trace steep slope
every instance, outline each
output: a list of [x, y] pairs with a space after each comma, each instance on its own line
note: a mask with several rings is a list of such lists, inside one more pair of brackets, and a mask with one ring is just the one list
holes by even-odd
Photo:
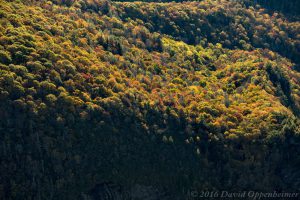
[[140, 2], [128, 3], [123, 3], [117, 4], [118, 14], [121, 19], [125, 20], [129, 18], [135, 20], [142, 20], [147, 28], [151, 31], [158, 31], [164, 34], [167, 34], [191, 44], [196, 44], [200, 43], [204, 45], [208, 42], [216, 44], [221, 43], [225, 48], [251, 50], [255, 48], [266, 48], [279, 53], [291, 59], [299, 65], [300, 52], [299, 35], [300, 29], [299, 22], [290, 22], [280, 13], [273, 13], [269, 14], [266, 10], [258, 8], [243, 6], [237, 1], [220, 0], [222, 1], [207, 1], [195, 2], [173, 3], [144, 3]]
[[[105, 1], [25, 1], [1, 1], [0, 8], [0, 145], [0, 197], [7, 199], [79, 199], [86, 195], [101, 182], [112, 181], [130, 188], [138, 184], [164, 188], [175, 197], [185, 194], [181, 191], [195, 187], [201, 189], [227, 190], [299, 191], [300, 129], [299, 115], [300, 101], [300, 74], [294, 67], [299, 63], [299, 22], [290, 22], [282, 16], [270, 16], [259, 10], [226, 1], [206, 1], [180, 4], [174, 3], [113, 3]], [[247, 36], [256, 33], [259, 41]], [[272, 29], [272, 35], [265, 34]]]

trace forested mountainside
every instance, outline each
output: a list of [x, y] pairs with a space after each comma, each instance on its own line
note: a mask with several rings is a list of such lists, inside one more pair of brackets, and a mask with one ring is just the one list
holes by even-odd
[[[274, 9], [278, 6], [271, 1], [265, 5], [249, 5], [243, 1], [223, 0], [205, 0], [198, 2], [113, 2], [104, 0], [0, 1], [0, 199], [101, 199], [103, 184], [116, 188], [112, 193], [120, 199], [132, 198], [147, 199], [138, 195], [145, 188], [152, 188], [149, 195], [161, 190], [164, 195], [156, 199], [185, 199], [187, 190], [191, 189], [215, 191], [242, 191], [246, 190], [300, 192], [300, 67], [300, 22], [286, 17], [284, 12]], [[299, 1], [288, 1], [284, 5], [294, 7]], [[294, 12], [296, 20], [299, 13]]]
[[295, 15], [299, 17], [300, 11], [300, 1], [298, 0], [288, 0], [290, 1], [282, 0], [249, 0], [248, 2], [252, 3], [253, 4], [258, 3], [265, 7], [269, 9], [274, 10], [274, 9], [285, 13]]
[[[262, 6], [272, 11], [276, 10], [277, 11], [283, 12], [286, 14], [291, 14], [290, 16], [294, 15], [299, 16], [300, 12], [300, 1], [298, 0], [250, 0], [234, 0], [232, 1], [238, 2], [243, 5], [250, 6]], [[172, 0], [174, 1], [168, 0], [140, 0], [143, 2], [158, 2], [156, 3], [163, 2], [191, 2], [194, 0]], [[137, 2], [134, 0], [114, 0], [112, 1], [121, 2]], [[197, 2], [204, 1], [202, 0], [198, 0]]]

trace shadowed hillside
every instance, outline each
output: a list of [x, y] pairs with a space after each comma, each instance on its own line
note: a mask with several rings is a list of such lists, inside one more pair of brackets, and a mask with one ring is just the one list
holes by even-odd
[[227, 0], [174, 3], [118, 2], [95, 0], [27, 1], [0, 1], [0, 199], [103, 199], [109, 192], [114, 199], [134, 198], [139, 199], [186, 199], [186, 191], [191, 189], [215, 191], [239, 191], [250, 190], [268, 192], [272, 191], [299, 192], [300, 178], [299, 166], [300, 162], [300, 75], [299, 71], [300, 21], [291, 21], [282, 14], [269, 12], [257, 6], [247, 6], [242, 3]]

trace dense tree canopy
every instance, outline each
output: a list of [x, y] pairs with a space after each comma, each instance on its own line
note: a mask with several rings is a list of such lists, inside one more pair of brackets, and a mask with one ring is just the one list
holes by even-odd
[[[167, 187], [171, 194], [180, 199], [183, 189], [193, 188], [220, 190], [299, 191], [300, 131], [300, 67], [300, 21], [290, 19], [280, 12], [270, 12], [262, 7], [247, 5], [238, 1], [218, 0], [176, 3], [116, 2], [101, 0], [8, 1], [0, 0], [0, 197], [7, 199], [82, 199], [94, 186], [103, 181], [113, 181], [130, 187], [137, 183], [161, 188]], [[282, 5], [283, 10], [289, 8]]]

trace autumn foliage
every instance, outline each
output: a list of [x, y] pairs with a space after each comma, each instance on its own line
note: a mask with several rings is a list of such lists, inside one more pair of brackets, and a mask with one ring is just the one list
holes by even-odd
[[298, 20], [291, 20], [279, 11], [269, 10], [257, 5], [247, 5], [238, 1], [218, 0], [206, 0], [198, 2], [169, 3], [143, 2], [117, 2], [94, 0], [11, 1], [0, 0], [0, 199], [78, 199], [96, 184], [104, 180], [110, 180], [130, 185], [137, 181], [144, 184], [166, 187], [178, 198], [181, 194], [182, 188], [186, 188], [271, 191], [275, 190], [290, 191], [299, 190], [300, 130], [299, 116], [300, 112], [300, 24]]

